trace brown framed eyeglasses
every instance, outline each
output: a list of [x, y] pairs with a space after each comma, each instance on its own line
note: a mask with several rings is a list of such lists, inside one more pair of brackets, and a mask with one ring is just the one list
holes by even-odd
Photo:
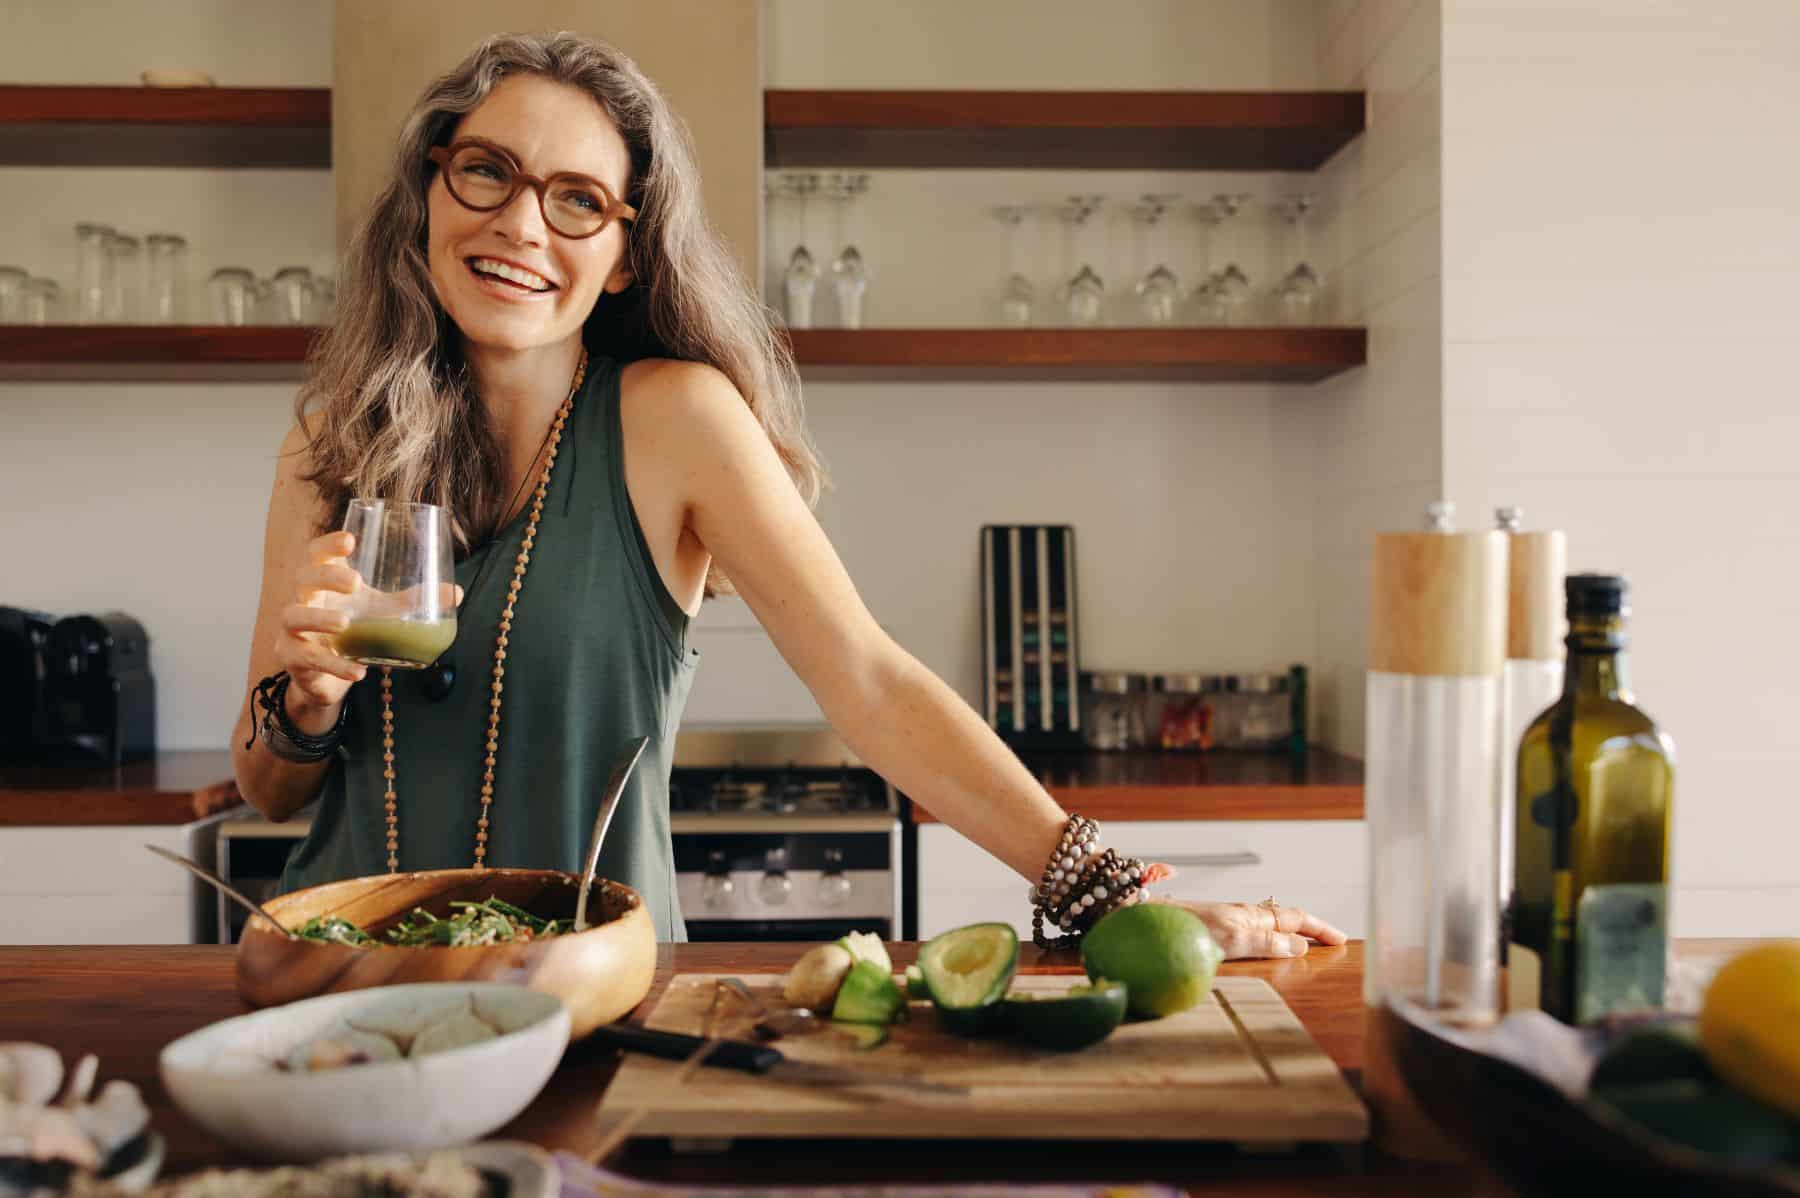
[[567, 239], [584, 239], [598, 234], [615, 220], [630, 222], [637, 216], [637, 209], [617, 198], [605, 183], [581, 173], [561, 172], [545, 178], [524, 172], [511, 152], [496, 144], [479, 139], [460, 139], [447, 146], [433, 146], [428, 155], [439, 167], [449, 194], [467, 209], [480, 212], [497, 211], [512, 202], [522, 188], [529, 187], [536, 193], [546, 226]]

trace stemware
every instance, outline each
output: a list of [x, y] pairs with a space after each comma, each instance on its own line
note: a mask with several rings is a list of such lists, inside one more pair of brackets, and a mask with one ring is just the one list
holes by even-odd
[[835, 242], [842, 247], [831, 263], [833, 293], [837, 303], [839, 322], [842, 327], [854, 329], [862, 327], [862, 306], [868, 283], [868, 275], [863, 257], [856, 244], [857, 237], [853, 219], [856, 199], [868, 190], [870, 178], [867, 174], [833, 175], [825, 192], [833, 203]]
[[1134, 288], [1140, 313], [1147, 324], [1155, 325], [1168, 324], [1174, 321], [1181, 297], [1179, 277], [1167, 266], [1167, 256], [1162, 241], [1165, 217], [1170, 207], [1180, 197], [1166, 194], [1146, 194], [1130, 210], [1137, 261], [1140, 277]]
[[1322, 281], [1313, 266], [1309, 245], [1309, 213], [1316, 207], [1317, 197], [1314, 193], [1298, 193], [1279, 200], [1273, 209], [1285, 229], [1285, 260], [1294, 263], [1276, 287], [1276, 298], [1283, 320], [1289, 324], [1304, 325], [1314, 321], [1323, 289]]
[[806, 245], [807, 233], [808, 199], [819, 187], [819, 176], [815, 174], [783, 176], [781, 183], [783, 196], [790, 200], [796, 215], [795, 246], [788, 259], [783, 278], [786, 317], [789, 327], [802, 329], [813, 327], [813, 303], [820, 272], [814, 257]]
[[999, 304], [999, 314], [1002, 324], [1011, 327], [1026, 327], [1032, 323], [1035, 301], [1035, 288], [1024, 268], [1022, 241], [1025, 222], [1030, 209], [1023, 205], [1001, 205], [992, 210], [993, 217], [1005, 228], [1007, 272], [1002, 288]]
[[1216, 290], [1226, 323], [1240, 323], [1247, 314], [1252, 296], [1252, 285], [1244, 264], [1244, 247], [1241, 235], [1242, 222], [1237, 218], [1252, 198], [1248, 193], [1219, 193], [1212, 198], [1219, 215], [1219, 232], [1223, 262], [1216, 276]]
[[1105, 297], [1105, 282], [1091, 265], [1092, 255], [1085, 251], [1086, 234], [1093, 226], [1091, 219], [1104, 203], [1101, 195], [1074, 195], [1056, 211], [1064, 226], [1066, 280], [1062, 291], [1067, 322], [1075, 326], [1094, 326], [1101, 322]]

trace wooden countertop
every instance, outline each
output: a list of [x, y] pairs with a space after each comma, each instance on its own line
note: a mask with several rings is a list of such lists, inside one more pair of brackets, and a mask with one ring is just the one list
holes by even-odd
[[[1361, 760], [1314, 746], [1301, 759], [1285, 754], [1226, 752], [1195, 754], [1164, 752], [1021, 754], [1022, 761], [1062, 806], [1099, 820], [1362, 820], [1364, 770]], [[934, 817], [913, 804], [915, 823], [934, 822]]]
[[[722, 1156], [676, 1156], [632, 1146], [610, 1159], [609, 1166], [645, 1178], [726, 1184], [1068, 1180], [1116, 1181], [1161, 1180], [1216, 1194], [1283, 1196], [1327, 1194], [1394, 1198], [1427, 1194], [1500, 1195], [1508, 1192], [1475, 1167], [1414, 1166], [1379, 1157], [1370, 1150], [1305, 1149], [1295, 1154], [1247, 1155], [1223, 1146], [1036, 1142], [959, 1151], [884, 1143], [788, 1143], [743, 1144]], [[235, 993], [231, 947], [40, 947], [0, 946], [0, 1039], [49, 1042], [71, 1063], [83, 1052], [98, 1054], [101, 1081], [117, 1077], [137, 1083], [152, 1111], [152, 1123], [169, 1141], [168, 1176], [215, 1164], [245, 1163], [173, 1108], [157, 1077], [157, 1054], [173, 1038], [246, 1009]], [[1334, 1061], [1352, 1074], [1362, 1066], [1361, 944], [1315, 949], [1306, 958], [1226, 964], [1224, 972], [1262, 977], [1272, 983]], [[566, 1055], [558, 1073], [531, 1107], [497, 1135], [585, 1154], [598, 1143], [594, 1110], [618, 1060], [612, 1051], [577, 1044]], [[663, 945], [653, 1000], [675, 971], [776, 972], [789, 966], [806, 946], [774, 944]], [[1045, 952], [1023, 948], [1023, 972], [1078, 973], [1073, 954]], [[898, 968], [916, 958], [917, 944], [896, 944], [892, 953]], [[1045, 1134], [1055, 1134], [1059, 1123], [1050, 1118]]]
[[0, 765], [0, 826], [100, 826], [181, 824], [241, 802], [236, 793], [231, 755], [227, 749], [159, 752], [153, 759], [116, 769]]

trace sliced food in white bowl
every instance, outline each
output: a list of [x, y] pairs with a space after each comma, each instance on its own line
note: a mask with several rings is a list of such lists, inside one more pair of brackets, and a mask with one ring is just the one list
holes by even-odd
[[270, 1161], [302, 1162], [342, 1153], [427, 1150], [469, 1143], [506, 1124], [533, 1101], [552, 1075], [570, 1039], [570, 1015], [561, 1000], [552, 994], [497, 982], [439, 982], [373, 988], [320, 996], [215, 1023], [172, 1042], [160, 1053], [161, 1080], [178, 1106], [205, 1129], [238, 1149]]

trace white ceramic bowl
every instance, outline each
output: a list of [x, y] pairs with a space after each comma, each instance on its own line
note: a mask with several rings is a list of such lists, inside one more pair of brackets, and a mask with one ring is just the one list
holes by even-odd
[[[207, 1130], [236, 1148], [273, 1162], [307, 1162], [349, 1152], [429, 1150], [463, 1144], [504, 1125], [522, 1111], [548, 1083], [570, 1039], [570, 1015], [556, 995], [496, 982], [440, 982], [374, 988], [321, 996], [217, 1022], [170, 1043], [160, 1054], [160, 1077], [178, 1107]], [[276, 1065], [302, 1045], [346, 1028], [430, 1020], [430, 1013], [471, 1003], [478, 1014], [503, 1032], [496, 1038], [427, 1055], [309, 1072], [290, 1072]]]

